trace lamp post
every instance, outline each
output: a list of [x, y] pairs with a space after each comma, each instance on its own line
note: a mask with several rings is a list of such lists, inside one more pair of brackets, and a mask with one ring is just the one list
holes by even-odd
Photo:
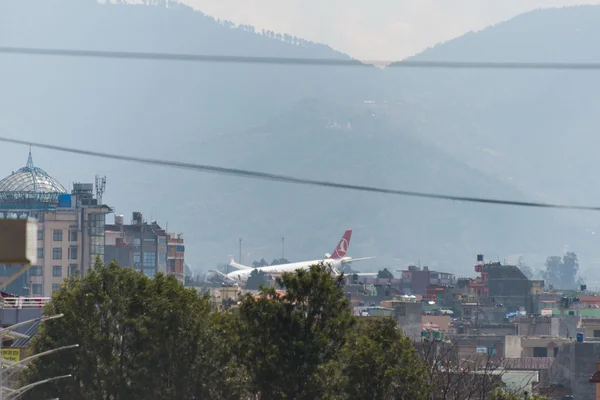
[[31, 389], [37, 386], [57, 380], [73, 377], [69, 374], [67, 375], [59, 376], [42, 380], [25, 386], [12, 392], [7, 396], [7, 400], [14, 400], [18, 398], [25, 393]]
[[[43, 380], [24, 386], [19, 389], [10, 389], [4, 386], [4, 370], [24, 365], [29, 362], [40, 357], [58, 352], [64, 350], [78, 347], [80, 345], [64, 346], [33, 355], [17, 362], [7, 360], [0, 356], [0, 400], [13, 400], [19, 397], [27, 391], [39, 385], [51, 382], [58, 379], [63, 379], [72, 376], [67, 375], [50, 378]], [[29, 320], [15, 324], [6, 328], [0, 329], [0, 352], [2, 348], [2, 341], [4, 337], [15, 338], [29, 338], [29, 336], [12, 331], [19, 327], [38, 322], [43, 322], [59, 318], [65, 314], [56, 314], [58, 315], [45, 316]]]
[[64, 350], [75, 348], [79, 347], [79, 344], [64, 346], [33, 355], [26, 358], [17, 362], [6, 362], [9, 360], [1, 359], [3, 365], [6, 365], [5, 369], [8, 370], [17, 367], [27, 367], [24, 365], [35, 359], [48, 355]]

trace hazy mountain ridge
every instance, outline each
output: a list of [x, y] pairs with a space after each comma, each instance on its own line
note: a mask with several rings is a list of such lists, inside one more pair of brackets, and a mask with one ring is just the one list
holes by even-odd
[[[600, 89], [600, 75], [598, 71], [556, 70], [409, 70], [391, 68], [385, 72], [390, 83], [387, 98], [409, 102], [422, 114], [427, 110], [436, 116], [419, 124], [418, 135], [472, 165], [518, 187], [532, 200], [593, 205], [599, 202], [600, 190], [590, 182], [589, 173], [594, 170], [595, 151], [600, 145], [600, 137], [595, 132], [599, 119], [597, 111], [600, 107], [597, 94]], [[577, 63], [600, 61], [599, 53], [595, 50], [595, 39], [600, 33], [600, 6], [574, 6], [562, 8], [532, 11], [474, 33], [470, 33], [424, 51], [412, 59], [425, 60]], [[596, 255], [593, 231], [598, 231], [600, 218], [592, 213], [564, 212], [563, 219], [566, 225], [578, 224], [577, 237], [567, 241], [571, 248], [587, 249]]]
[[[592, 132], [597, 123], [596, 110], [599, 106], [596, 95], [600, 86], [600, 77], [597, 72], [560, 70], [550, 71], [496, 70], [488, 71], [466, 70], [458, 71], [430, 70], [390, 71], [389, 75], [395, 82], [391, 91], [397, 93], [396, 88], [411, 86], [405, 93], [422, 93], [421, 101], [439, 110], [437, 119], [420, 133], [440, 142], [457, 156], [469, 159], [486, 169], [487, 154], [481, 152], [483, 148], [492, 149], [498, 154], [497, 161], [504, 166], [495, 173], [521, 180], [523, 187], [535, 187], [534, 193], [542, 190], [552, 198], [567, 202], [590, 202], [600, 195], [595, 188], [591, 193], [588, 183], [573, 178], [591, 165], [584, 162], [592, 159], [589, 152], [598, 147], [600, 140]], [[470, 33], [427, 50], [413, 58], [417, 60], [430, 60], [575, 63], [582, 62], [597, 62], [600, 58], [598, 53], [593, 51], [595, 39], [600, 33], [600, 6], [574, 6], [564, 8], [533, 11], [475, 33]], [[545, 159], [537, 153], [558, 154], [570, 160], [568, 164], [547, 162], [553, 158]], [[466, 115], [471, 120], [463, 122], [454, 120], [457, 113]], [[461, 143], [461, 148], [455, 149], [456, 142]], [[457, 125], [463, 129], [452, 130]]]
[[[539, 253], [546, 247], [558, 246], [557, 235], [548, 235], [554, 218], [515, 209], [499, 207], [492, 212], [486, 205], [459, 204], [365, 193], [347, 192], [274, 183], [252, 182], [215, 178], [215, 192], [222, 193], [228, 190], [236, 194], [231, 197], [215, 199], [214, 209], [220, 208], [229, 210], [228, 220], [236, 222], [215, 228], [223, 231], [216, 235], [227, 237], [229, 229], [253, 240], [248, 246], [259, 246], [256, 239], [272, 237], [260, 243], [266, 253], [277, 254], [279, 232], [316, 232], [301, 239], [300, 254], [311, 254], [334, 240], [345, 227], [354, 227], [357, 247], [352, 253], [358, 256], [377, 254], [383, 266], [395, 259], [415, 262], [420, 258], [422, 262], [462, 271], [470, 269], [468, 261], [478, 249], [501, 255], [510, 248], [525, 248]], [[401, 132], [412, 127], [392, 124], [385, 118], [376, 118], [362, 107], [341, 109], [335, 105], [304, 101], [269, 124], [223, 138], [223, 143], [212, 142], [203, 150], [207, 154], [226, 145], [231, 166], [262, 171], [277, 171], [282, 174], [343, 183], [487, 197], [518, 198], [523, 195], [509, 185], [496, 181], [418, 140]], [[543, 244], [522, 243], [523, 235], [538, 237]], [[230, 234], [229, 243], [235, 244], [235, 236]], [[269, 210], [255, 214], [249, 210]], [[339, 123], [332, 127], [333, 118]]]
[[[456, 88], [473, 81], [468, 72], [447, 82], [448, 73], [431, 76], [431, 71], [381, 71], [375, 68], [244, 65], [1, 56], [0, 76], [8, 77], [0, 95], [0, 126], [4, 135], [117, 153], [245, 168], [309, 178], [413, 190], [512, 199], [525, 197], [507, 178], [504, 167], [488, 168], [489, 157], [469, 157], [476, 145], [500, 153], [495, 162], [515, 161], [504, 157], [505, 143], [494, 124], [507, 118], [496, 113], [497, 104], [504, 104], [501, 113], [516, 107], [509, 100], [515, 89], [490, 85], [462, 92]], [[577, 240], [577, 233], [555, 213], [384, 196], [246, 180], [77, 157], [64, 157], [39, 151], [34, 159], [62, 182], [91, 179], [96, 172], [107, 173], [109, 181], [106, 199], [124, 214], [137, 209], [186, 236], [190, 266], [212, 267], [238, 251], [238, 238], [243, 238], [244, 260], [279, 257], [281, 236], [286, 236], [286, 259], [297, 260], [331, 251], [343, 229], [354, 228], [353, 256], [378, 255], [380, 264], [394, 260], [432, 262], [452, 270], [471, 270], [470, 261], [478, 251], [493, 255], [520, 253], [550, 254], [569, 239]], [[4, 1], [0, 7], [0, 45], [126, 51], [322, 58], [349, 57], [322, 45], [298, 45], [229, 26], [188, 8], [166, 9], [155, 7], [102, 5], [66, 0]], [[7, 173], [24, 163], [25, 149], [11, 145], [0, 166]], [[363, 100], [377, 100], [376, 105], [363, 104]], [[532, 89], [530, 100], [540, 94]], [[518, 188], [529, 189], [525, 181]]]

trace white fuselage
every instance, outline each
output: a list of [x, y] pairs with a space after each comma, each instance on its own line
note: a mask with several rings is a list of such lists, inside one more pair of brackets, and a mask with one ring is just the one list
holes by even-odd
[[[329, 267], [333, 270], [341, 267], [342, 259], [324, 259], [322, 260], [317, 260], [300, 262], [270, 266], [261, 267], [255, 269], [269, 275], [277, 276], [287, 272], [288, 273], [292, 273], [299, 269], [309, 269], [310, 267], [321, 263]], [[231, 272], [226, 275], [228, 278], [241, 283], [245, 283], [254, 269], [250, 267], [248, 268]]]

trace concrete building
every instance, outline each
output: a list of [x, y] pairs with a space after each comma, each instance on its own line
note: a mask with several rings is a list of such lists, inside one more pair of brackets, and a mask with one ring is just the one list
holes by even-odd
[[129, 267], [143, 273], [152, 279], [156, 273], [160, 273], [166, 274], [167, 270], [166, 266], [167, 262], [166, 256], [167, 250], [167, 233], [156, 222], [148, 223], [144, 221], [142, 213], [138, 212], [134, 212], [131, 224], [124, 224], [123, 216], [115, 216], [115, 224], [110, 224], [106, 225], [106, 240], [105, 263], [109, 263], [115, 260], [121, 267]]
[[534, 293], [539, 287], [539, 280], [536, 286], [536, 290], [532, 281], [528, 279], [518, 267], [513, 265], [504, 265], [499, 262], [483, 262], [483, 255], [478, 255], [477, 258], [478, 263], [475, 267], [475, 271], [481, 274], [469, 286], [480, 300], [496, 304], [500, 304], [508, 309], [509, 312], [518, 311], [522, 309], [530, 313], [537, 313], [537, 308], [538, 304], [534, 301]]
[[514, 335], [505, 337], [505, 358], [525, 358], [529, 357], [540, 358], [556, 358], [562, 345], [566, 343], [572, 343], [571, 339], [548, 336], [542, 336], [532, 337], [526, 336]]
[[595, 398], [596, 400], [600, 400], [600, 363], [596, 363], [596, 370], [594, 374], [589, 378], [589, 383], [594, 383], [595, 387]]
[[[85, 274], [97, 256], [104, 259], [104, 230], [106, 214], [112, 212], [111, 208], [102, 204], [94, 195], [94, 183], [74, 183], [70, 195], [60, 183], [40, 168], [35, 166], [30, 152], [26, 165], [0, 181], [0, 218], [35, 218], [38, 222], [38, 263], [28, 269], [11, 266], [1, 266], [0, 271], [0, 285], [8, 292], [19, 295], [50, 296], [53, 290], [58, 289], [64, 278], [78, 272]], [[96, 193], [101, 194], [104, 189], [96, 187]]]
[[600, 319], [596, 318], [585, 318], [580, 320], [578, 326], [583, 332], [585, 338], [596, 338], [596, 339], [600, 338]]
[[456, 285], [456, 279], [453, 274], [430, 270], [427, 266], [420, 267], [414, 266], [409, 266], [407, 270], [401, 271], [402, 275], [402, 291], [407, 294], [412, 294], [425, 295], [427, 292], [427, 288], [431, 285]]
[[401, 300], [392, 300], [391, 303], [393, 310], [394, 319], [395, 319], [403, 331], [405, 335], [414, 341], [419, 341], [421, 337], [421, 328], [422, 322], [423, 304], [413, 299], [403, 299]]
[[183, 235], [179, 234], [167, 233], [167, 274], [175, 276], [180, 282], [184, 283], [185, 275], [184, 271], [185, 267], [185, 248]]
[[108, 264], [114, 260], [121, 266], [133, 268], [143, 273], [149, 277], [153, 277], [157, 273], [174, 275], [182, 284], [184, 280], [184, 259], [185, 249], [183, 235], [167, 233], [156, 221], [149, 223], [143, 220], [143, 214], [134, 211], [131, 224], [124, 224], [124, 216], [115, 216], [115, 223], [106, 225], [106, 245], [104, 261]]
[[595, 385], [590, 385], [590, 376], [594, 373], [600, 354], [600, 342], [589, 342], [572, 342], [563, 345], [557, 356], [548, 371], [549, 377], [549, 386], [569, 388], [573, 399], [594, 399], [596, 395], [596, 390]]

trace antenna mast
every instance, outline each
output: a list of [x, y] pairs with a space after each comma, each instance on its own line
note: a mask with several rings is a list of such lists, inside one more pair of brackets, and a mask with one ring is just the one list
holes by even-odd
[[98, 205], [103, 205], [102, 200], [103, 195], [105, 191], [106, 185], [106, 176], [99, 177], [101, 176], [96, 175], [95, 180], [96, 192], [96, 196], [98, 203]]

